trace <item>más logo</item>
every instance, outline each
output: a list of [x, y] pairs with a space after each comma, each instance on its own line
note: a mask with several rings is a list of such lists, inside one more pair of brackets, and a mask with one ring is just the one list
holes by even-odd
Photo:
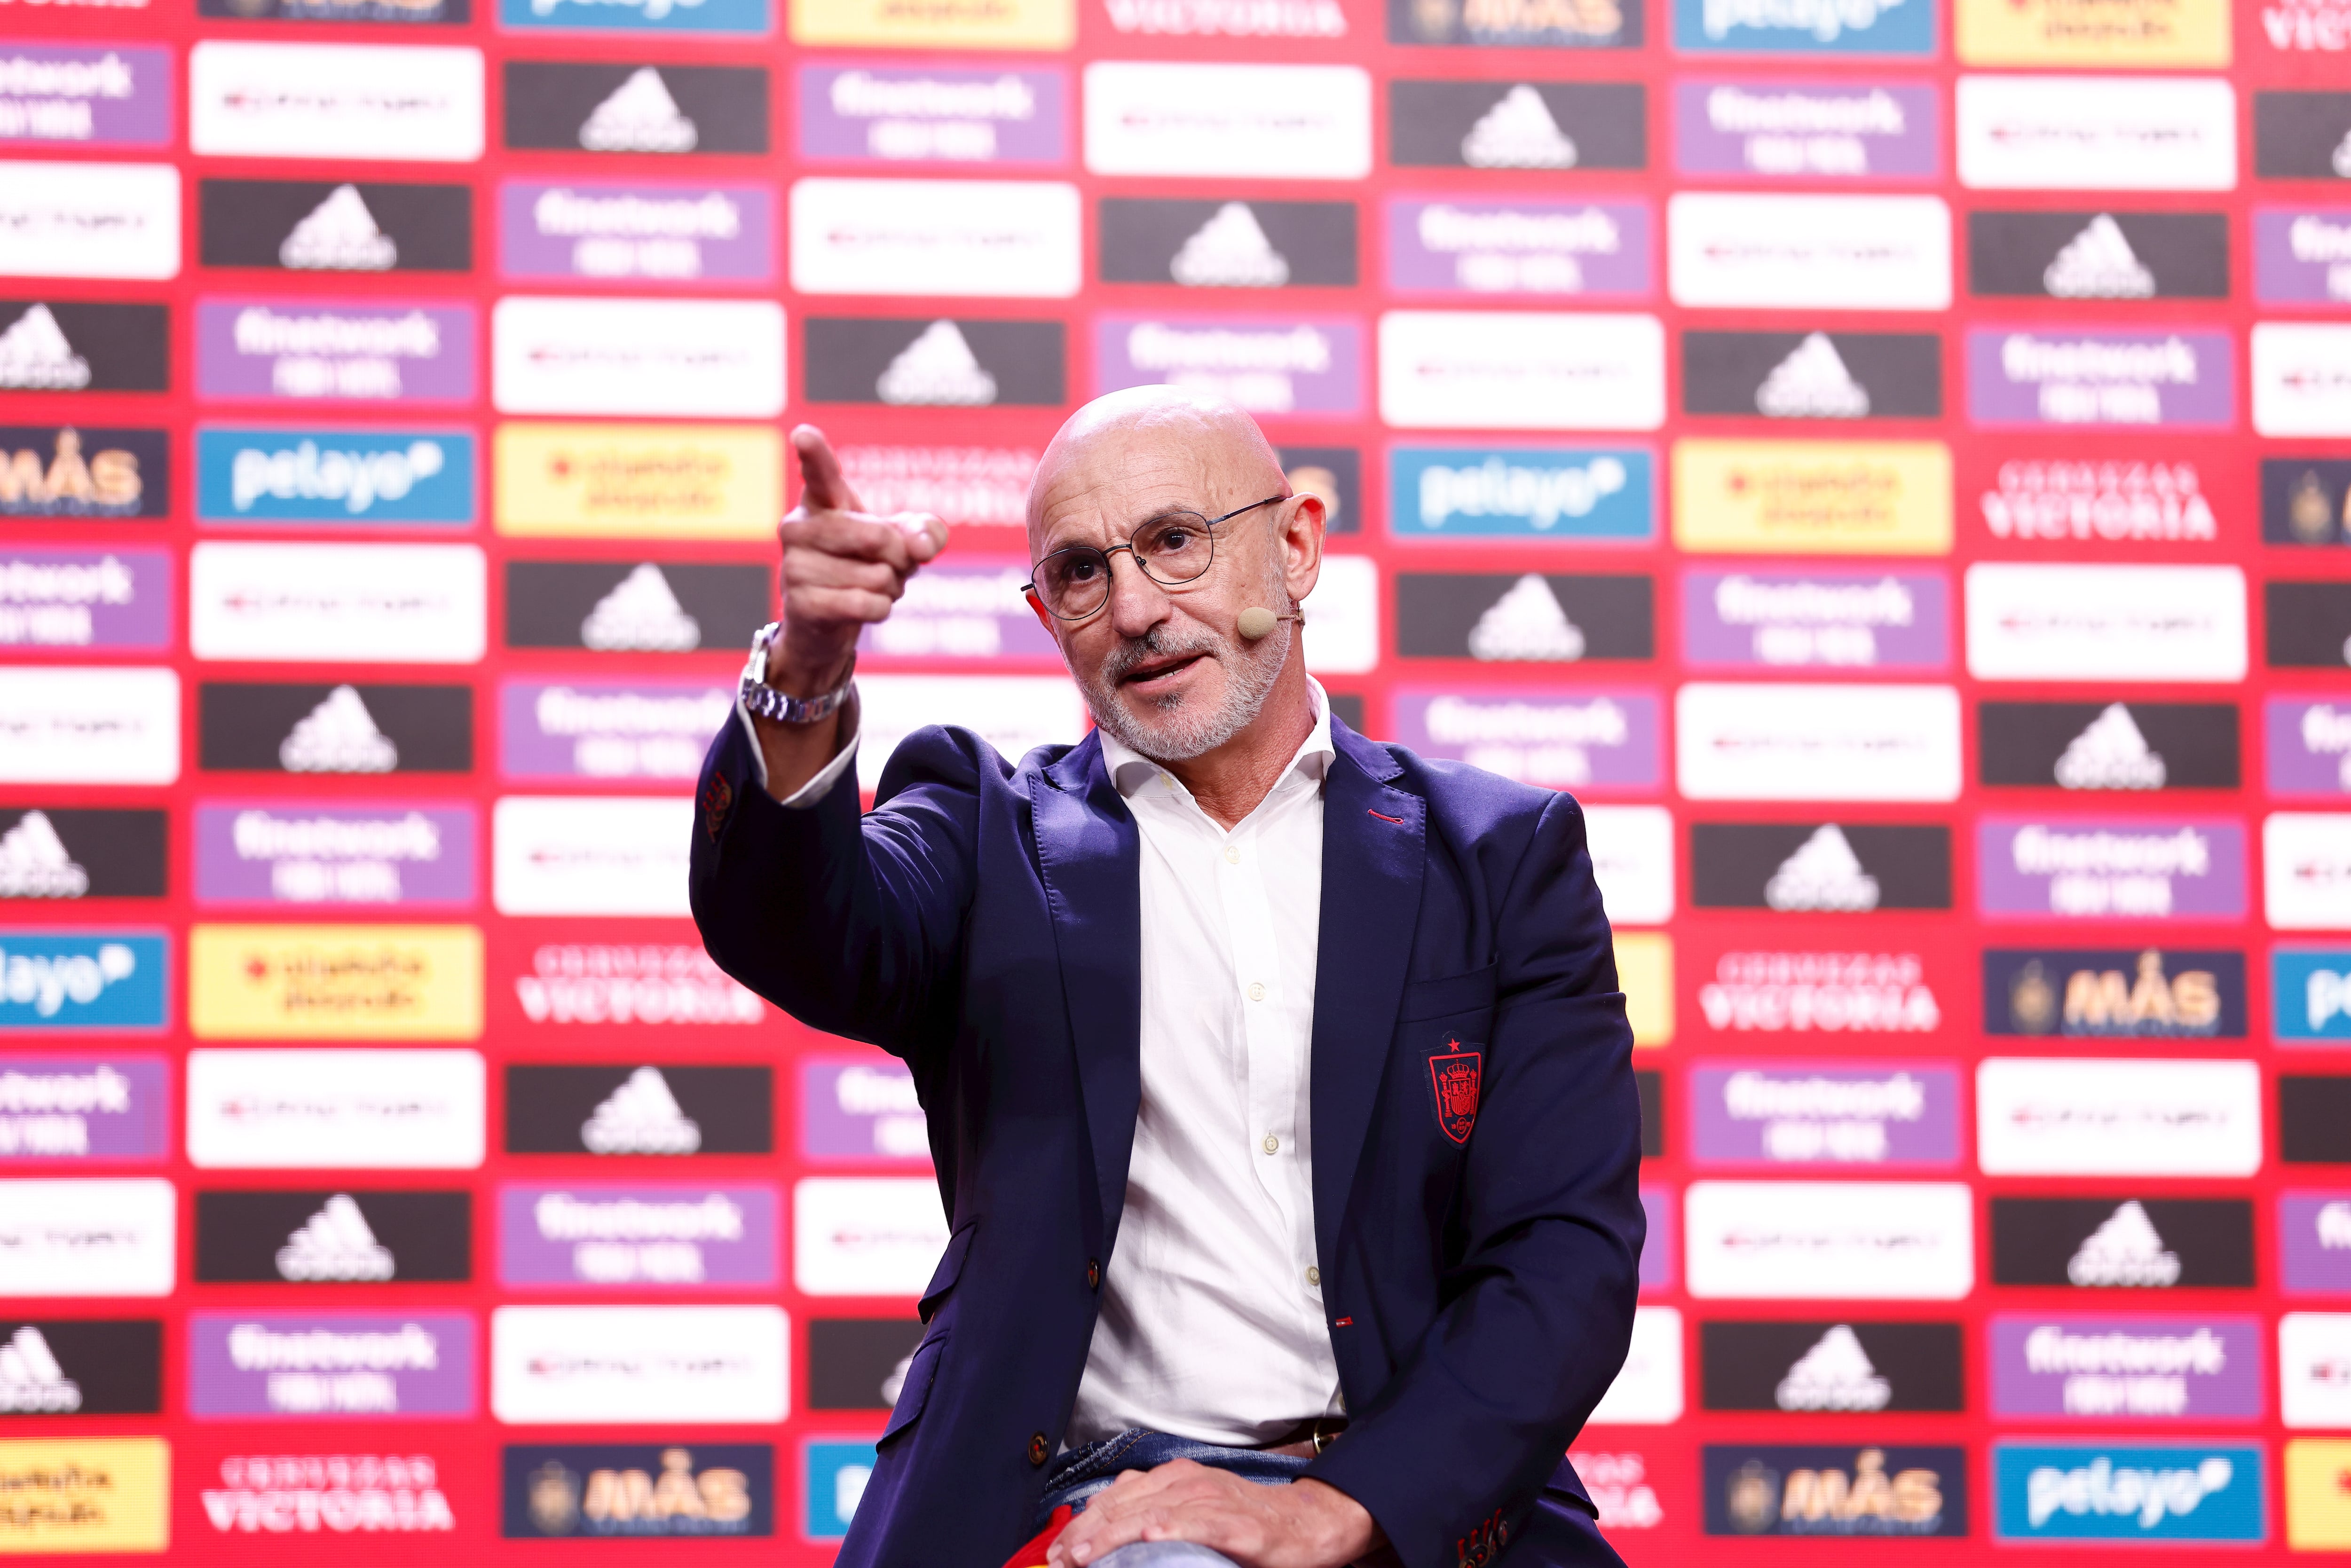
[[152, 47], [13, 44], [0, 46], [0, 143], [42, 147], [163, 147], [171, 140], [172, 61], [168, 48]]
[[1519, 82], [1399, 79], [1390, 82], [1390, 162], [1396, 166], [1515, 170], [1640, 169], [1647, 165], [1646, 88], [1636, 83]]
[[684, 1445], [510, 1445], [503, 1450], [502, 1533], [507, 1539], [674, 1538], [766, 1538], [775, 1534], [774, 1449], [768, 1445], [696, 1443]]
[[473, 268], [473, 217], [470, 188], [465, 185], [205, 179], [199, 183], [199, 260], [205, 267], [256, 267], [303, 272], [388, 272], [465, 273]]
[[1708, 1536], [1898, 1537], [1963, 1537], [1968, 1534], [1967, 1451], [1956, 1447], [1708, 1446], [1702, 1449]]
[[162, 1157], [168, 1148], [165, 1100], [168, 1069], [162, 1058], [150, 1056], [9, 1054], [0, 1057], [0, 1163], [92, 1159], [147, 1162]]
[[2351, 923], [2351, 816], [2331, 813], [2273, 812], [2263, 821], [2264, 913], [2271, 926], [2282, 930], [2342, 929]]
[[1549, 6], [1528, 0], [1387, 0], [1387, 35], [1390, 42], [1411, 45], [1456, 45], [1479, 47], [1638, 47], [1645, 33], [1642, 0], [1581, 0], [1568, 6]]
[[493, 400], [503, 413], [773, 418], [785, 401], [784, 317], [780, 306], [762, 300], [596, 299], [512, 296], [500, 299], [493, 312]]
[[509, 681], [500, 690], [500, 769], [506, 777], [523, 779], [694, 779], [711, 738], [732, 718], [734, 693], [722, 687], [682, 682], [568, 682]]
[[178, 171], [167, 164], [64, 163], [43, 161], [0, 162], [0, 269], [12, 276], [91, 278], [165, 279], [179, 273], [180, 193]]
[[194, 1197], [194, 1278], [198, 1282], [298, 1284], [367, 1284], [389, 1281], [463, 1281], [472, 1279], [471, 1195], [462, 1190], [201, 1190]]
[[2244, 573], [2237, 567], [2143, 565], [2079, 566], [1979, 562], [1968, 568], [1965, 580], [1968, 664], [1979, 680], [2029, 680], [2235, 682], [2243, 679], [2248, 659]]
[[2069, 1286], [2085, 1289], [2251, 1288], [2254, 1283], [2252, 1207], [2247, 1199], [2140, 1198], [2106, 1197], [2053, 1198], [1994, 1197], [1991, 1200], [1992, 1282], [2004, 1286]]
[[1391, 532], [1403, 538], [1500, 538], [1520, 540], [1596, 541], [1647, 541], [1655, 533], [1654, 459], [1642, 449], [1426, 447], [1397, 446], [1389, 455]]
[[1700, 1324], [1701, 1405], [1708, 1411], [1759, 1411], [1797, 1413], [1957, 1412], [1966, 1408], [1961, 1325], [1948, 1322], [1745, 1321], [1708, 1321]]
[[1081, 200], [1075, 185], [1062, 183], [994, 181], [920, 181], [812, 178], [796, 181], [790, 194], [791, 277], [794, 287], [805, 293], [830, 294], [1066, 298], [1076, 294], [1082, 281]]
[[2305, 207], [2265, 207], [2253, 213], [2254, 298], [2262, 304], [2344, 304], [2351, 301], [2351, 209]]
[[1936, 92], [1922, 85], [1846, 86], [1824, 83], [1683, 81], [1675, 89], [1676, 167], [1682, 174], [1830, 179], [1933, 177], [1941, 168], [1942, 115]]
[[2351, 950], [2281, 947], [2272, 951], [2272, 987], [2274, 1008], [2273, 1032], [2283, 1043], [2351, 1039]]
[[2194, 462], [2012, 460], [2002, 462], [1990, 482], [1977, 492], [1978, 509], [1990, 536], [2000, 540], [2068, 542], [2211, 542], [2219, 537], [2215, 517]]
[[493, 899], [501, 915], [685, 915], [687, 860], [695, 816], [690, 798], [509, 797], [496, 802], [494, 819]]
[[131, 303], [0, 299], [0, 392], [31, 392], [46, 393], [160, 392], [169, 390], [170, 307]]
[[1164, 382], [1216, 392], [1255, 413], [1332, 416], [1359, 413], [1363, 399], [1361, 327], [1351, 319], [1298, 319], [1103, 316], [1096, 319], [1094, 357], [1096, 385], [1104, 391]]
[[467, 526], [475, 521], [475, 446], [472, 434], [454, 431], [303, 429], [207, 426], [197, 430], [197, 515], [202, 521], [225, 523], [340, 523], [365, 526], [414, 524]]
[[2292, 457], [2263, 459], [2261, 469], [2262, 531], [2263, 543], [2316, 547], [2351, 543], [2351, 462], [2337, 459]]
[[483, 1162], [486, 1071], [480, 1054], [465, 1050], [198, 1050], [190, 1052], [187, 1066], [187, 1153], [191, 1164], [200, 1168], [473, 1168]]
[[1743, 332], [1689, 329], [1682, 334], [1682, 398], [1685, 413], [1852, 421], [1893, 418], [1938, 418], [1942, 412], [1941, 340], [1934, 334]]
[[470, 1417], [475, 1415], [475, 1325], [469, 1312], [426, 1311], [401, 1314], [196, 1312], [189, 1320], [189, 1413], [201, 1418], [287, 1419]]
[[506, 568], [507, 647], [584, 649], [600, 653], [684, 653], [702, 648], [730, 650], [763, 623], [773, 602], [772, 579], [767, 567], [745, 564], [619, 559], [588, 561], [509, 560]]
[[1668, 201], [1668, 276], [1673, 300], [1685, 307], [1825, 309], [1941, 310], [1951, 299], [1949, 211], [1939, 198], [1920, 196], [1796, 195], [1680, 193]]
[[1095, 174], [1262, 179], [1362, 179], [1372, 168], [1370, 73], [1351, 66], [1250, 65], [1100, 61], [1084, 68], [1084, 162]]
[[774, 1151], [772, 1070], [764, 1066], [604, 1066], [516, 1063], [507, 1067], [505, 1147], [511, 1154], [585, 1154], [606, 1155], [768, 1155]]
[[73, 649], [91, 647], [160, 650], [169, 647], [173, 637], [170, 551], [162, 549], [94, 550], [0, 545], [0, 649]]
[[198, 395], [210, 400], [391, 402], [433, 404], [466, 404], [475, 398], [475, 321], [472, 306], [384, 305], [305, 300], [204, 301], [198, 306], [196, 358]]
[[504, 141], [509, 149], [641, 154], [766, 154], [769, 150], [769, 78], [764, 68], [512, 60], [504, 65], [505, 109]]
[[37, 667], [0, 668], [0, 780], [15, 783], [103, 783], [168, 784], [179, 777], [179, 677], [170, 669]]
[[731, 183], [692, 186], [605, 183], [511, 180], [499, 186], [499, 266], [503, 277], [529, 279], [643, 279], [664, 281], [767, 282], [775, 273], [774, 202], [765, 187]]
[[1944, 1017], [1920, 955], [1914, 953], [1749, 951], [1725, 951], [1696, 994], [1701, 1014], [1710, 1029], [1736, 1033], [1935, 1033]]
[[[388, 46], [349, 47], [207, 40], [192, 48], [189, 64], [191, 150], [203, 155], [281, 157], [289, 147], [320, 159], [473, 162], [483, 152], [485, 78], [482, 54], [475, 48]], [[308, 0], [280, 0], [307, 6]]]
[[1357, 281], [1357, 212], [1353, 203], [1166, 199], [1104, 197], [1098, 206], [1100, 277], [1105, 282], [1176, 284], [1186, 287], [1259, 288], [1324, 286], [1353, 287]]
[[1782, 913], [1862, 914], [1878, 910], [1947, 909], [1951, 906], [1950, 841], [1949, 828], [1937, 824], [1761, 822], [1696, 822], [1690, 828], [1693, 903], [1699, 908], [1767, 909]]
[[468, 925], [195, 925], [190, 934], [190, 1029], [200, 1039], [306, 1039], [469, 1040], [479, 1038], [482, 1026], [482, 935]]
[[2221, 213], [1974, 211], [1968, 217], [1970, 292], [1980, 297], [2043, 297], [2070, 299], [2225, 298], [2230, 291], [2227, 216]]
[[1676, 442], [1673, 452], [1674, 538], [1682, 549], [1701, 552], [1914, 555], [1949, 553], [1951, 538], [1951, 462], [1949, 450], [1939, 443], [1843, 442], [1740, 442], [1687, 439]]
[[926, 1120], [911, 1071], [898, 1062], [865, 1060], [852, 1062], [813, 1061], [802, 1063], [800, 1151], [805, 1158], [915, 1161], [928, 1164], [930, 1154]]
[[162, 1297], [173, 1289], [177, 1201], [172, 1183], [162, 1179], [0, 1179], [0, 1292], [14, 1297]]
[[1694, 667], [1942, 669], [1949, 663], [1949, 583], [1940, 574], [1829, 571], [1692, 571], [1682, 574], [1684, 661]]
[[2246, 1033], [2246, 968], [2241, 952], [2148, 948], [2137, 949], [1987, 949], [1982, 957], [1984, 1032], [1993, 1035], [2104, 1039], [2241, 1039]]
[[2136, 1419], [2255, 1419], [2264, 1412], [2262, 1322], [2251, 1316], [2088, 1316], [2064, 1313], [1995, 1314], [1990, 1324], [1992, 1409], [1995, 1415], [2096, 1420]]
[[1654, 288], [1652, 214], [1643, 202], [1583, 203], [1458, 199], [1391, 199], [1386, 205], [1388, 287], [1396, 293], [1486, 297], [1509, 295], [1645, 299]]
[[0, 1033], [29, 1033], [86, 1029], [146, 1030], [162, 1029], [167, 1021], [168, 937], [160, 933], [113, 931], [89, 934], [11, 927], [0, 942]]
[[798, 75], [798, 145], [801, 158], [813, 161], [907, 162], [1061, 165], [1067, 157], [1067, 78], [1061, 71], [863, 66], [846, 68], [803, 64]]
[[1960, 789], [1959, 705], [1956, 690], [1949, 686], [1690, 683], [1677, 688], [1676, 705], [1677, 771], [1679, 791], [1692, 800], [1952, 800]]
[[2100, 1059], [1991, 1058], [1977, 1070], [1978, 1164], [1986, 1175], [2244, 1176], [2262, 1165], [2261, 1074], [2252, 1061]]
[[45, 425], [41, 426], [0, 426], [0, 517], [55, 517], [160, 518], [170, 516], [169, 434], [159, 430]]
[[329, 807], [319, 803], [283, 802], [273, 805], [201, 805], [196, 817], [196, 898], [200, 904], [389, 904], [465, 908], [474, 903], [476, 826], [471, 807], [422, 809]]
[[789, 1321], [781, 1308], [759, 1306], [562, 1307], [507, 1306], [492, 1313], [492, 1407], [498, 1420], [511, 1425], [678, 1422], [765, 1425], [784, 1420], [789, 1404]]
[[270, 1455], [231, 1454], [220, 1459], [216, 1485], [204, 1485], [195, 1493], [205, 1521], [216, 1534], [278, 1534], [292, 1531], [339, 1536], [357, 1532], [439, 1533], [456, 1530], [455, 1514], [442, 1488], [437, 1462], [428, 1455], [331, 1454]]
[[2187, 78], [1967, 75], [1956, 87], [1959, 175], [1962, 185], [1980, 189], [2213, 191], [2235, 188], [2237, 105], [2227, 80]]
[[2266, 91], [2254, 94], [2255, 173], [2261, 179], [2351, 179], [2351, 156], [2342, 150], [2351, 139], [2351, 93], [2312, 91]]
[[0, 1320], [0, 1416], [152, 1415], [161, 1412], [162, 1322], [151, 1320]]
[[1510, 778], [1554, 789], [1653, 789], [1661, 778], [1658, 701], [1649, 694], [1599, 694], [1513, 687], [1509, 690], [1400, 690], [1392, 695], [1392, 724], [1397, 738], [1424, 756], [1460, 760]]
[[1692, 1159], [1696, 1165], [1856, 1165], [1892, 1168], [1949, 1168], [1959, 1156], [1957, 1073], [1948, 1067], [1904, 1066], [1863, 1061], [1829, 1064], [1708, 1062], [1691, 1069]]
[[2035, 703], [1987, 701], [1979, 706], [1979, 778], [1987, 786], [2049, 787], [2079, 791], [2154, 791], [2180, 789], [2236, 789], [2240, 785], [2238, 711], [2234, 704], [2097, 703]]
[[2267, 436], [2340, 436], [2351, 434], [2351, 325], [2266, 322], [2255, 324], [2251, 334], [2253, 428]]
[[2304, 1192], [2283, 1194], [2278, 1203], [2282, 1285], [2289, 1295], [2351, 1295], [2351, 1192]]
[[499, 1189], [499, 1278], [507, 1286], [605, 1288], [768, 1287], [778, 1282], [778, 1216], [776, 1189], [765, 1185], [732, 1184], [707, 1186], [585, 1183], [559, 1186], [508, 1184]]
[[1992, 1448], [1995, 1495], [1994, 1536], [2001, 1541], [2098, 1541], [2259, 1543], [2266, 1538], [2262, 1448], [2259, 1445], [2208, 1445], [1998, 1442]]
[[802, 1293], [823, 1296], [919, 1296], [932, 1274], [948, 1237], [935, 1182], [928, 1177], [806, 1177], [794, 1186], [794, 1284]]
[[1969, 1188], [1962, 1183], [1702, 1181], [1692, 1184], [1686, 1196], [1689, 1293], [1698, 1298], [1905, 1300], [1958, 1300], [1974, 1285], [1973, 1208]]
[[1056, 646], [1024, 601], [1022, 589], [1031, 573], [1021, 558], [967, 559], [931, 568], [908, 581], [888, 621], [866, 626], [860, 638], [860, 653], [883, 664], [895, 658], [951, 659], [960, 664], [1023, 665], [1057, 658]]
[[2042, 425], [2163, 426], [2207, 430], [2228, 430], [2235, 418], [2232, 342], [2226, 332], [2107, 332], [1982, 329], [1968, 334], [1969, 412], [1972, 423], [1990, 429]]
[[1665, 421], [1664, 329], [1656, 317], [1635, 314], [1389, 311], [1379, 321], [1381, 418], [1393, 425], [1434, 428], [1652, 430]]
[[314, 774], [466, 773], [473, 769], [473, 688], [467, 685], [205, 683], [198, 690], [199, 766], [207, 770], [254, 770]]
[[956, 407], [1017, 405], [1058, 407], [1066, 401], [1066, 329], [1061, 321], [810, 317], [804, 323], [804, 385], [810, 402]]
[[1491, 663], [1574, 663], [1589, 660], [1646, 660], [1654, 657], [1654, 581], [1646, 575], [1486, 574], [1402, 572], [1396, 575], [1396, 651], [1405, 657], [1468, 658]]
[[2245, 913], [2246, 872], [2243, 828], [2233, 821], [2158, 820], [2053, 821], [1989, 817], [1978, 822], [1979, 907], [1986, 916], [2053, 916], [2082, 919], [2234, 919]]

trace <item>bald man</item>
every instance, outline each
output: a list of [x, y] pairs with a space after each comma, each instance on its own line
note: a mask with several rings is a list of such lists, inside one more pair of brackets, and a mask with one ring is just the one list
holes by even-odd
[[1572, 799], [1362, 738], [1337, 719], [1303, 664], [1304, 612], [1322, 562], [1324, 502], [1292, 491], [1257, 425], [1220, 401], [1155, 387], [1110, 395], [1077, 412], [1045, 452], [1029, 498], [1029, 604], [1053, 635], [1098, 727], [1012, 764], [967, 729], [927, 727], [900, 744], [860, 816], [854, 647], [946, 538], [935, 517], [867, 514], [818, 431], [794, 431], [805, 493], [781, 526], [783, 617], [757, 640], [739, 707], [705, 761], [692, 854], [692, 910], [713, 957], [811, 1028], [878, 1044], [909, 1063], [923, 1103], [951, 1239], [919, 1305], [925, 1324], [839, 1562], [846, 1568], [1303, 1568], [1616, 1564], [1564, 1452], [1625, 1358], [1644, 1228], [1630, 1036], [1579, 809]]

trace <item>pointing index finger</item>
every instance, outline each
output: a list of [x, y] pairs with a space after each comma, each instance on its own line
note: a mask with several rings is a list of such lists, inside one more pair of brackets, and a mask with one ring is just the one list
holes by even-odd
[[810, 510], [862, 511], [863, 505], [844, 476], [838, 459], [820, 429], [804, 423], [792, 429], [790, 439], [800, 464], [804, 486], [800, 505]]

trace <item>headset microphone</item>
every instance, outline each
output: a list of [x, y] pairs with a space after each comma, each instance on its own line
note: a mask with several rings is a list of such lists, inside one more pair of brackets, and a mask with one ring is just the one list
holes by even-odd
[[1302, 615], [1296, 613], [1280, 614], [1261, 606], [1250, 606], [1242, 610], [1237, 619], [1237, 629], [1243, 639], [1254, 642], [1269, 635], [1278, 622], [1284, 621], [1302, 621]]

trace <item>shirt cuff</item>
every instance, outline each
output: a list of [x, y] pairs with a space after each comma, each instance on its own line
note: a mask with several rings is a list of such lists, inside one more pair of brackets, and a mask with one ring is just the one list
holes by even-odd
[[[843, 707], [841, 719], [847, 732], [835, 757], [803, 787], [778, 803], [789, 810], [808, 810], [818, 804], [846, 771], [854, 765], [862, 727], [862, 704], [853, 690]], [[754, 719], [738, 695], [734, 712], [749, 743], [753, 763], [762, 790], [768, 789], [768, 780], [767, 763]]]

